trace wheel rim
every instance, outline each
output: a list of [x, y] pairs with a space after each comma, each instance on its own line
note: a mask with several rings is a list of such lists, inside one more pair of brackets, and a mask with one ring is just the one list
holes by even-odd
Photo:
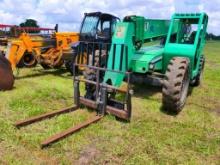
[[36, 60], [32, 54], [29, 54], [25, 55], [23, 59], [23, 64], [24, 62], [25, 66], [33, 66], [35, 64]]

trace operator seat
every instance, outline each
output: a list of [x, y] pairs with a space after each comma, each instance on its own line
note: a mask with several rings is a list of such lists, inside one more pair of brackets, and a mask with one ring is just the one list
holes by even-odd
[[189, 39], [189, 44], [194, 44], [195, 39], [196, 35], [196, 31], [193, 31], [190, 36]]

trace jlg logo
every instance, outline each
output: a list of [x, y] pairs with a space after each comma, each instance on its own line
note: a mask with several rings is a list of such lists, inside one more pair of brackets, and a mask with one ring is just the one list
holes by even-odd
[[124, 35], [125, 28], [122, 26], [118, 26], [116, 31], [116, 35], [118, 38], [122, 38]]

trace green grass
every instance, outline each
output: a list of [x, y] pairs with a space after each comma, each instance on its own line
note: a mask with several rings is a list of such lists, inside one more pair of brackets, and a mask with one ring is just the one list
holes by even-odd
[[93, 112], [84, 109], [30, 125], [19, 130], [13, 127], [13, 123], [24, 118], [70, 106], [73, 104], [72, 94], [73, 92], [71, 76], [64, 70], [55, 70], [45, 71], [40, 66], [32, 69], [22, 69], [16, 80], [15, 87], [12, 91], [0, 92], [0, 164], [79, 164], [84, 162], [86, 164], [219, 164], [220, 160], [220, 58], [219, 54], [220, 50], [220, 42], [208, 42], [205, 49], [205, 53], [207, 62], [205, 68], [203, 84], [199, 88], [194, 88], [189, 96], [185, 107], [181, 113], [177, 116], [170, 116], [164, 113], [160, 110], [161, 104], [161, 89], [143, 85], [135, 88], [135, 93], [132, 99], [133, 107], [132, 119], [130, 123], [125, 123], [117, 121], [113, 116], [107, 116], [100, 121], [63, 140], [56, 143], [50, 147], [42, 150], [39, 146], [40, 142], [49, 136], [73, 126], [93, 116]]

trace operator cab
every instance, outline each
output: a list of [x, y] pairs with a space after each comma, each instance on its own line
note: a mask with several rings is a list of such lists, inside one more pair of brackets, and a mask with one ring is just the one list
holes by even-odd
[[115, 29], [116, 24], [120, 19], [117, 17], [113, 15], [105, 13], [97, 12], [93, 12], [95, 13], [85, 13], [84, 19], [81, 26], [80, 31], [80, 41], [95, 42], [103, 42], [107, 43], [112, 41], [111, 40], [113, 33]]
[[193, 45], [194, 43], [197, 44], [196, 39], [196, 35], [198, 35], [200, 40], [201, 35], [204, 31], [204, 25], [206, 20], [205, 18], [201, 24], [200, 22], [200, 18], [176, 18], [172, 21], [177, 23], [176, 25], [178, 26], [173, 26], [173, 30], [174, 32], [177, 27], [178, 29], [177, 33], [173, 34], [170, 38], [169, 43], [182, 44], [189, 44]]
[[195, 78], [196, 75], [197, 77], [197, 71], [200, 64], [199, 60], [197, 60], [201, 58], [201, 51], [203, 48], [205, 44], [205, 38], [207, 25], [208, 21], [208, 17], [207, 14], [203, 13], [189, 14], [180, 14], [176, 13], [173, 17], [167, 38], [164, 53], [164, 61], [166, 61], [165, 67], [166, 65], [167, 67], [169, 61], [174, 57], [177, 56], [182, 57], [186, 57], [190, 60], [191, 74], [191, 79]]

